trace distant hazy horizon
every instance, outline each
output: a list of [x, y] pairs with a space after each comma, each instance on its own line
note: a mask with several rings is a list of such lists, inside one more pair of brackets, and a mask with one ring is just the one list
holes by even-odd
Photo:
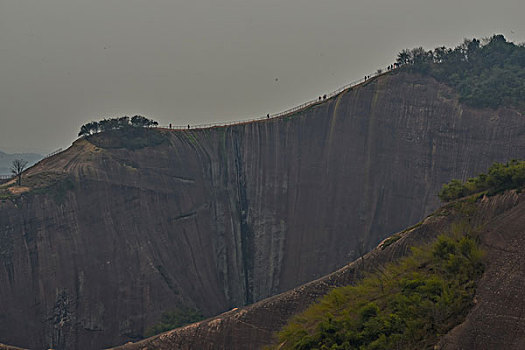
[[12, 163], [15, 159], [20, 159], [24, 160], [28, 162], [26, 168], [28, 168], [40, 160], [44, 157], [44, 155], [31, 153], [20, 153], [10, 154], [0, 151], [0, 176], [5, 175], [12, 175], [11, 169]]
[[0, 150], [7, 152], [34, 152], [42, 154], [71, 145], [83, 123], [105, 117], [141, 114], [156, 120], [161, 124], [196, 124], [247, 119], [281, 111], [331, 91], [393, 62], [399, 50], [421, 46], [430, 49], [441, 45], [455, 46], [467, 38], [480, 38], [500, 34], [517, 43], [525, 41], [525, 2], [521, 0], [479, 1], [474, 0], [430, 2], [411, 0], [352, 2], [340, 0], [319, 1], [303, 0], [276, 1], [232, 0], [215, 1], [97, 0], [83, 2], [59, 0], [36, 1], [0, 0]]

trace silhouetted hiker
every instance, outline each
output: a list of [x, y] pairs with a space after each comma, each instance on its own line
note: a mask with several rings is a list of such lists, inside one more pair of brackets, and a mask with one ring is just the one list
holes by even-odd
[[323, 99], [326, 99], [327, 95], [325, 95], [327, 94], [323, 95]]
[[170, 122], [169, 127], [170, 130], [172, 128], [172, 124]]
[[187, 128], [190, 129], [190, 125], [188, 124]]
[[319, 96], [319, 101], [321, 101], [321, 96]]
[[268, 120], [270, 116], [268, 115], [270, 114], [267, 114], [267, 118]]

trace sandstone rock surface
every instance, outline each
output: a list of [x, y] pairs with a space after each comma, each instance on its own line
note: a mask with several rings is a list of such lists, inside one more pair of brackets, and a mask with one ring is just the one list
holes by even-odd
[[[476, 304], [467, 316], [465, 321], [442, 338], [436, 349], [485, 349], [518, 350], [524, 348], [525, 332], [525, 315], [523, 311], [525, 269], [520, 268], [524, 263], [523, 255], [518, 253], [525, 249], [525, 194], [508, 193], [477, 203], [477, 212], [469, 219], [473, 227], [481, 227], [479, 234], [481, 246], [486, 253], [486, 271], [479, 282], [475, 298]], [[449, 230], [459, 214], [452, 208], [444, 208], [424, 220], [420, 226], [400, 233], [400, 239], [385, 248], [380, 245], [368, 254], [327, 276], [294, 289], [238, 310], [225, 313], [214, 318], [184, 327], [136, 343], [114, 348], [120, 350], [175, 349], [259, 349], [274, 342], [276, 332], [282, 328], [290, 317], [306, 308], [331, 289], [356, 282], [364, 273], [407, 253], [407, 247], [426, 243]]]
[[241, 125], [189, 131], [145, 130], [152, 141], [148, 147], [125, 147], [130, 141], [117, 134], [102, 134], [76, 141], [69, 149], [34, 166], [26, 175], [59, 180], [51, 187], [36, 189], [0, 204], [0, 342], [31, 348], [88, 349], [107, 347], [139, 339], [145, 329], [157, 321], [161, 312], [183, 305], [197, 307], [209, 316], [267, 298], [334, 271], [389, 235], [418, 221], [438, 206], [437, 192], [442, 184], [453, 178], [464, 178], [485, 170], [493, 162], [522, 157], [525, 152], [525, 117], [514, 109], [478, 110], [462, 106], [451, 89], [428, 78], [402, 73], [385, 75], [293, 115]]

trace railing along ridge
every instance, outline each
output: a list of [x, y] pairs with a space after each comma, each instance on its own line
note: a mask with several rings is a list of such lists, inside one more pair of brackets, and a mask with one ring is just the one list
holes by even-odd
[[359, 79], [345, 85], [325, 95], [321, 96], [321, 99], [313, 99], [304, 103], [281, 112], [270, 114], [269, 115], [250, 119], [225, 122], [217, 122], [193, 125], [179, 125], [157, 126], [157, 128], [176, 130], [201, 129], [234, 125], [266, 120], [285, 116], [306, 108], [327, 100], [337, 95], [346, 90], [354, 87], [380, 75], [385, 74], [394, 69], [392, 65], [392, 68], [388, 68], [384, 71], [377, 72], [369, 75], [364, 78]]
[[63, 149], [61, 148], [58, 149], [46, 155], [43, 159], [45, 159], [55, 155], [63, 151]]

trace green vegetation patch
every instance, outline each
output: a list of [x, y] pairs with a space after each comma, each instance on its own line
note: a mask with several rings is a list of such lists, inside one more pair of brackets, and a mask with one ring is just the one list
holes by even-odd
[[483, 173], [475, 177], [470, 178], [465, 182], [455, 179], [444, 185], [438, 195], [441, 200], [445, 202], [465, 197], [476, 193], [485, 192], [489, 195], [493, 195], [502, 192], [506, 190], [515, 189], [521, 190], [525, 185], [525, 161], [513, 160], [504, 164], [495, 162], [490, 168], [487, 173]]
[[523, 44], [517, 45], [511, 42], [507, 42], [503, 35], [495, 35], [490, 38], [480, 40], [476, 39], [468, 40], [454, 48], [439, 47], [433, 50], [426, 51], [421, 47], [402, 51], [398, 54], [397, 65], [405, 66], [406, 69], [428, 75], [455, 88], [460, 97], [460, 101], [474, 107], [487, 107], [496, 108], [503, 105], [513, 105], [519, 107], [525, 107], [525, 48]]
[[399, 234], [395, 234], [384, 240], [384, 241], [381, 245], [381, 249], [383, 250], [397, 241], [401, 238], [401, 235]]
[[462, 321], [473, 304], [476, 282], [483, 273], [482, 253], [469, 225], [456, 226], [461, 230], [452, 230], [457, 234], [442, 235], [431, 245], [412, 249], [412, 254], [386, 266], [381, 270], [365, 278], [356, 285], [336, 288], [302, 313], [292, 319], [279, 334], [279, 345], [273, 348], [289, 349], [431, 349], [438, 341], [440, 337]]
[[193, 323], [203, 320], [204, 318], [200, 311], [192, 308], [186, 307], [181, 307], [172, 311], [164, 312], [161, 316], [160, 322], [146, 330], [145, 337], [151, 337], [151, 336]]

